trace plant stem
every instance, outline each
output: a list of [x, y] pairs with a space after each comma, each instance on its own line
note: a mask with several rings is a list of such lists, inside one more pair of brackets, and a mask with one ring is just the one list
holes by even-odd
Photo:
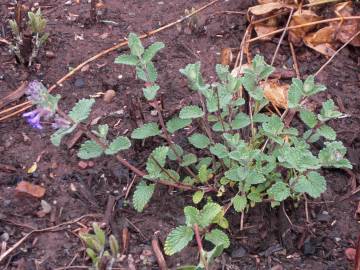
[[203, 255], [203, 249], [202, 242], [199, 230], [199, 228], [198, 224], [195, 223], [193, 227], [195, 234], [195, 236], [198, 248], [200, 259], [203, 264], [206, 270], [207, 268], [208, 270], [208, 266], [206, 260]]

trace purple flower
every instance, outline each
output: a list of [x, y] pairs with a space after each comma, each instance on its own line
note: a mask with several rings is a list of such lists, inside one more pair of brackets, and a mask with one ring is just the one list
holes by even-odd
[[55, 129], [67, 128], [70, 127], [70, 122], [63, 118], [58, 115], [56, 115], [54, 121], [54, 123], [52, 123], [52, 127]]
[[51, 115], [52, 114], [51, 111], [42, 108], [38, 108], [34, 110], [23, 114], [23, 117], [27, 119], [25, 120], [34, 128], [38, 129], [42, 129], [43, 127], [40, 123], [41, 117], [43, 117], [46, 119], [48, 119]]

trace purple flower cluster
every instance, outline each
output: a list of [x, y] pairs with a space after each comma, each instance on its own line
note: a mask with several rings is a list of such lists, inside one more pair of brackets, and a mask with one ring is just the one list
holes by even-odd
[[[28, 98], [32, 103], [37, 105], [37, 108], [34, 110], [23, 114], [23, 116], [30, 125], [34, 128], [38, 129], [42, 129], [43, 127], [40, 122], [42, 117], [47, 120], [54, 116], [54, 111], [47, 105], [49, 100], [50, 96], [45, 86], [41, 82], [37, 81], [33, 81], [29, 83], [27, 88], [25, 92], [28, 96]], [[54, 129], [65, 128], [69, 127], [70, 123], [66, 120], [57, 115], [56, 115], [52, 126]]]

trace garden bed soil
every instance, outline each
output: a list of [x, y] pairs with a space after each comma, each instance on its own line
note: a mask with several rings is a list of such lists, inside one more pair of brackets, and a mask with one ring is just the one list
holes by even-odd
[[[0, 124], [0, 242], [6, 242], [8, 249], [33, 228], [46, 228], [90, 214], [104, 215], [109, 195], [115, 196], [117, 200], [109, 228], [120, 240], [123, 228], [128, 227], [130, 238], [127, 254], [120, 265], [126, 269], [159, 269], [151, 249], [151, 239], [157, 230], [162, 243], [171, 229], [183, 222], [183, 206], [191, 200], [191, 194], [162, 187], [157, 189], [155, 195], [143, 213], [137, 213], [124, 197], [124, 189], [132, 181], [132, 175], [118, 163], [108, 158], [95, 159], [92, 163], [80, 164], [76, 154], [79, 143], [70, 149], [64, 145], [58, 149], [49, 142], [50, 127], [40, 131], [30, 128], [21, 117], [15, 117]], [[360, 165], [360, 49], [349, 46], [340, 52], [318, 77], [318, 81], [326, 85], [329, 91], [316, 97], [315, 103], [331, 97], [348, 116], [330, 123], [348, 149], [348, 157], [354, 166], [352, 174], [342, 170], [323, 170], [328, 182], [327, 191], [318, 200], [308, 200], [310, 224], [306, 224], [304, 202], [286, 202], [283, 208], [273, 209], [265, 203], [251, 209], [245, 217], [245, 230], [239, 231], [239, 215], [229, 210], [231, 246], [216, 262], [213, 269], [294, 269], [331, 270], [352, 269], [353, 263], [345, 254], [346, 249], [354, 247], [359, 233], [359, 224], [356, 212], [360, 199], [360, 193], [350, 194], [359, 185]], [[182, 17], [185, 9], [198, 8], [208, 2], [203, 0], [135, 1], [107, 0], [95, 25], [89, 21], [89, 1], [38, 1], [48, 21], [49, 40], [35, 64], [29, 69], [18, 65], [5, 46], [0, 43], [0, 97], [4, 97], [16, 89], [22, 81], [39, 80], [50, 86], [70, 70], [100, 51], [112, 46], [127, 36], [129, 32], [144, 33]], [[200, 60], [204, 77], [214, 82], [214, 65], [219, 62], [221, 48], [238, 48], [247, 25], [246, 16], [239, 14], [229, 14], [222, 11], [244, 11], [255, 2], [244, 0], [221, 1], [197, 15], [199, 23], [195, 29], [173, 27], [146, 39], [145, 44], [160, 40], [167, 45], [156, 58], [165, 114], [172, 112], [188, 99], [190, 92], [178, 69]], [[141, 96], [142, 85], [134, 79], [133, 69], [113, 63], [116, 56], [127, 50], [121, 49], [87, 65], [54, 91], [62, 95], [61, 105], [67, 110], [78, 100], [111, 89], [115, 90], [117, 96], [108, 104], [101, 97], [97, 98], [92, 118], [103, 117], [100, 121], [113, 127], [112, 135], [124, 134], [132, 129], [129, 113], [129, 96]], [[78, 237], [76, 229], [88, 226], [94, 221], [102, 221], [101, 217], [92, 216], [59, 231], [35, 233], [8, 256], [0, 268], [12, 270], [55, 269], [69, 264], [87, 266], [91, 265], [84, 252], [84, 246]], [[52, 206], [52, 213], [39, 218], [40, 200], [26, 197], [16, 193], [15, 187], [22, 179], [46, 188], [44, 200]], [[317, 71], [326, 61], [325, 57], [304, 46], [296, 49], [301, 75], [305, 77]], [[197, 263], [197, 248], [193, 243], [179, 254], [165, 259], [172, 270], [178, 265]], [[12, 39], [7, 20], [14, 18], [11, 1], [1, 1], [0, 6], [0, 26], [6, 39]], [[251, 52], [263, 54], [269, 63], [279, 40], [277, 36], [270, 41], [251, 43]], [[144, 146], [126, 153], [126, 159], [140, 167], [156, 141], [146, 141]], [[276, 57], [275, 66], [292, 68], [292, 58], [288, 42], [284, 41]], [[37, 159], [37, 170], [30, 174], [26, 171]], [[152, 119], [149, 109], [144, 105], [143, 110], [147, 119]], [[294, 225], [289, 225], [284, 209]], [[32, 6], [36, 1], [27, 1], [26, 5]]]

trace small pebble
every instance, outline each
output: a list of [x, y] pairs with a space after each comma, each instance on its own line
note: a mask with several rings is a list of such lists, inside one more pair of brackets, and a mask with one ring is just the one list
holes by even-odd
[[46, 51], [45, 53], [46, 57], [50, 58], [51, 59], [56, 57], [55, 53], [51, 51]]
[[116, 95], [116, 92], [114, 90], [110, 89], [111, 90], [107, 90], [104, 95], [103, 98], [103, 99], [106, 103], [110, 103]]

